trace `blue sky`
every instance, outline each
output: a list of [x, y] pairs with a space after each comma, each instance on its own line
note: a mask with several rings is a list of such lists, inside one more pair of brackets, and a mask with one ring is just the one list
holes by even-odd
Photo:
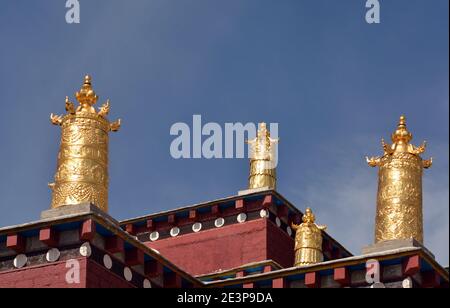
[[0, 7], [0, 227], [38, 219], [40, 211], [49, 208], [51, 195], [47, 186], [55, 172], [60, 130], [49, 123], [49, 113], [64, 113], [64, 98], [78, 90], [86, 72], [93, 75], [94, 87], [101, 100], [111, 99], [111, 118], [123, 118], [122, 130], [110, 138], [110, 213], [119, 220], [232, 195], [245, 188], [249, 165], [246, 160], [173, 160], [169, 154], [171, 125], [180, 121], [190, 123], [194, 114], [201, 114], [204, 122], [278, 122], [280, 139], [277, 190], [301, 209], [310, 206], [315, 210], [318, 222], [329, 226], [329, 232], [355, 254], [372, 241], [376, 198], [377, 172], [365, 165], [364, 156], [381, 154], [380, 137], [388, 138], [395, 127], [400, 114], [405, 113], [416, 144], [425, 139], [430, 143], [425, 157], [433, 156], [435, 163], [432, 169], [425, 171], [424, 184], [425, 244], [445, 266], [449, 264], [449, 147], [448, 0], [411, 0], [381, 1], [381, 25], [368, 25], [364, 18], [366, 10], [364, 0], [215, 0], [99, 0], [91, 1], [81, 0], [81, 23], [73, 26], [65, 23], [65, 0], [2, 0]]

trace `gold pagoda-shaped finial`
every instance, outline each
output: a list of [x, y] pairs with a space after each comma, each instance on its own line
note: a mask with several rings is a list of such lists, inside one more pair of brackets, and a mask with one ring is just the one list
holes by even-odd
[[379, 167], [379, 173], [377, 201], [377, 208], [375, 232], [375, 243], [387, 240], [404, 239], [413, 238], [423, 244], [422, 186], [422, 180], [423, 168], [429, 168], [432, 164], [432, 159], [424, 160], [419, 155], [424, 153], [426, 148], [426, 142], [417, 147], [410, 143], [413, 137], [406, 127], [406, 118], [402, 115], [396, 130], [391, 136], [392, 144], [388, 144], [382, 139], [383, 156], [378, 157], [366, 158], [370, 167]]
[[315, 216], [310, 208], [307, 208], [302, 218], [302, 223], [299, 225], [292, 223], [291, 226], [293, 230], [296, 230], [295, 243], [295, 266], [304, 266], [319, 263], [323, 261], [322, 244], [323, 239], [322, 232], [328, 227], [315, 224]]
[[278, 142], [278, 139], [274, 139], [270, 137], [270, 133], [266, 126], [266, 123], [259, 123], [259, 126], [256, 138], [247, 142], [251, 145], [250, 152], [250, 171], [248, 188], [250, 189], [263, 188], [276, 189], [276, 153], [274, 145]]
[[52, 123], [62, 127], [62, 135], [56, 174], [54, 183], [48, 184], [52, 190], [52, 199], [51, 208], [56, 208], [68, 205], [74, 205], [86, 203], [91, 203], [106, 212], [108, 211], [108, 154], [109, 132], [119, 130], [121, 123], [120, 119], [112, 123], [106, 118], [110, 109], [109, 100], [104, 103], [97, 112], [93, 106], [97, 103], [98, 97], [92, 87], [92, 78], [87, 74], [81, 89], [74, 95], [79, 103], [77, 109], [67, 96], [65, 102], [66, 115], [59, 116], [51, 114], [50, 118]]
[[76, 98], [80, 104], [80, 105], [77, 109], [78, 112], [85, 112], [94, 113], [96, 112], [93, 106], [94, 105], [95, 105], [98, 99], [98, 97], [95, 93], [95, 92], [92, 88], [92, 82], [91, 84], [92, 79], [89, 75], [85, 75], [84, 82], [80, 90], [74, 94]]

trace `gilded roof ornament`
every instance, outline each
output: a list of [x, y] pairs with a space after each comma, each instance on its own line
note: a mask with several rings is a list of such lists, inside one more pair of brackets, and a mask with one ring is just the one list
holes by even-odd
[[402, 114], [396, 129], [391, 135], [392, 144], [388, 144], [382, 139], [381, 143], [384, 152], [382, 156], [376, 157], [366, 158], [368, 164], [372, 167], [378, 167], [378, 183], [377, 204], [375, 228], [375, 244], [387, 240], [407, 239], [413, 238], [423, 244], [423, 223], [422, 200], [422, 181], [423, 169], [431, 167], [433, 159], [423, 160], [420, 155], [424, 153], [426, 149], [426, 142], [419, 146], [415, 146], [410, 143], [413, 137], [407, 128], [406, 123], [406, 118]]
[[256, 138], [246, 141], [250, 146], [250, 164], [249, 189], [263, 188], [276, 189], [276, 168], [275, 164], [276, 158], [276, 153], [274, 145], [279, 142], [279, 139], [271, 138], [270, 133], [265, 122], [259, 124]]
[[299, 225], [292, 223], [291, 228], [296, 231], [295, 242], [295, 266], [304, 266], [319, 263], [323, 261], [322, 244], [323, 240], [322, 231], [326, 230], [327, 226], [321, 225], [317, 225], [315, 222], [315, 216], [310, 208], [307, 208], [302, 218], [302, 223]]
[[[75, 96], [80, 106], [76, 107], [74, 103], [70, 101], [68, 96], [66, 96], [65, 101], [65, 108], [68, 115], [83, 114], [94, 114], [106, 119], [110, 111], [110, 103], [109, 99], [99, 108], [98, 113], [93, 106], [97, 103], [99, 97], [96, 94], [92, 87], [92, 79], [90, 75], [86, 75], [84, 78], [84, 82], [80, 90], [75, 93]], [[51, 114], [50, 117], [52, 124], [57, 125], [61, 125], [64, 117], [63, 115], [57, 115]], [[121, 120], [119, 119], [111, 123], [110, 122], [109, 130], [115, 132], [119, 131], [121, 124]]]
[[79, 105], [76, 107], [74, 103], [70, 101], [69, 97], [65, 97], [65, 108], [67, 115], [57, 115], [51, 114], [50, 118], [52, 123], [62, 127], [62, 135], [57, 167], [53, 183], [48, 184], [52, 191], [52, 209], [67, 205], [75, 205], [85, 203], [92, 203], [104, 211], [108, 212], [108, 185], [109, 181], [108, 170], [108, 154], [109, 132], [119, 130], [121, 123], [120, 119], [111, 123], [107, 118], [110, 108], [109, 99], [102, 105], [97, 112], [94, 106], [98, 102], [98, 97], [92, 87], [92, 78], [86, 74], [80, 90], [74, 93]]
[[[425, 152], [426, 148], [426, 140], [419, 146], [415, 146], [409, 142], [412, 140], [413, 136], [408, 130], [406, 124], [406, 118], [403, 114], [400, 118], [397, 128], [391, 136], [392, 144], [386, 143], [384, 139], [381, 140], [381, 144], [384, 152], [383, 156], [381, 157], [366, 157], [367, 162], [369, 166], [374, 167], [379, 166], [382, 158], [383, 157], [391, 155], [398, 153], [405, 153], [419, 156], [421, 154]], [[427, 168], [431, 167], [432, 163], [432, 157], [428, 160], [423, 160], [423, 167]]]

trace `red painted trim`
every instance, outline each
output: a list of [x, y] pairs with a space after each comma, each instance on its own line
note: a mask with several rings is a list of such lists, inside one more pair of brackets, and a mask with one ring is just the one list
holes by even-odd
[[177, 222], [176, 216], [175, 214], [171, 214], [169, 215], [168, 216], [168, 223], [173, 225], [174, 224], [178, 223]]
[[163, 284], [164, 288], [181, 288], [182, 286], [182, 280], [181, 276], [177, 275], [177, 274], [173, 272], [171, 273], [164, 273], [164, 275]]
[[45, 244], [50, 247], [57, 247], [59, 243], [59, 233], [55, 230], [50, 227], [46, 227], [46, 228], [41, 229], [39, 233], [39, 240]]
[[18, 234], [7, 235], [6, 247], [10, 249], [15, 251], [17, 253], [21, 253], [25, 252], [26, 248], [26, 239], [20, 235]]
[[266, 195], [263, 200], [262, 203], [262, 207], [266, 209], [267, 209], [274, 204], [273, 198], [274, 199], [272, 195]]
[[419, 255], [415, 255], [407, 258], [403, 263], [403, 274], [407, 276], [412, 276], [419, 272], [420, 270], [420, 259]]
[[132, 224], [127, 224], [125, 228], [125, 231], [131, 235], [136, 235], [136, 231], [137, 231], [134, 225]]
[[193, 221], [193, 220], [197, 219], [197, 212], [194, 208], [194, 210], [190, 210], [189, 213], [189, 220]]
[[305, 274], [305, 286], [309, 288], [319, 288], [320, 286], [320, 277], [318, 273], [316, 272], [310, 272]]
[[240, 271], [236, 273], [236, 278], [240, 278], [245, 276], [245, 272], [244, 271]]
[[124, 251], [124, 241], [121, 237], [117, 236], [113, 236], [105, 238], [105, 250], [112, 254], [116, 253], [120, 253]]
[[425, 288], [435, 288], [440, 286], [440, 277], [438, 273], [436, 271], [432, 270], [433, 271], [424, 272], [422, 275], [422, 287]]
[[133, 249], [126, 250], [125, 253], [125, 263], [129, 266], [134, 266], [144, 264], [144, 252], [137, 248], [131, 248]]
[[284, 278], [277, 278], [272, 280], [272, 288], [286, 288], [288, 287], [287, 280]]
[[96, 227], [95, 222], [91, 219], [84, 221], [80, 230], [80, 240], [90, 241], [91, 240], [94, 238], [96, 231]]
[[288, 207], [284, 204], [277, 207], [277, 216], [280, 218], [284, 218], [284, 217], [288, 218]]
[[342, 286], [342, 287], [350, 285], [351, 281], [351, 279], [350, 274], [347, 268], [343, 267], [339, 268], [335, 268], [334, 271], [334, 280]]
[[148, 230], [153, 231], [154, 227], [155, 227], [154, 224], [153, 220], [152, 219], [148, 219], [146, 223], [147, 228]]
[[212, 205], [211, 208], [211, 213], [214, 215], [219, 215], [220, 213], [220, 209], [219, 205], [215, 204], [216, 205]]
[[151, 260], [153, 261], [149, 261], [145, 262], [145, 275], [151, 278], [155, 278], [160, 277], [162, 276], [164, 272], [162, 264], [155, 260]]
[[244, 200], [243, 199], [239, 199], [235, 201], [235, 209], [241, 211], [245, 211], [246, 207], [245, 206]]
[[272, 266], [271, 265], [268, 265], [264, 266], [263, 272], [265, 273], [273, 271], [272, 270]]

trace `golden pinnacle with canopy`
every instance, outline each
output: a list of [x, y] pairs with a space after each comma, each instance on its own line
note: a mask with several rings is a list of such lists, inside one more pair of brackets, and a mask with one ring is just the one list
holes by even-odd
[[86, 75], [81, 89], [74, 95], [79, 103], [77, 108], [66, 96], [65, 103], [66, 115], [59, 116], [51, 114], [50, 118], [52, 123], [62, 127], [62, 134], [56, 173], [54, 178], [55, 182], [48, 185], [52, 190], [52, 198], [51, 209], [57, 208], [67, 205], [73, 205], [91, 203], [107, 213], [108, 209], [108, 154], [109, 132], [119, 130], [121, 123], [120, 119], [111, 123], [106, 119], [111, 107], [108, 99], [97, 112], [93, 106], [97, 103], [98, 97], [92, 87], [91, 76]]
[[302, 218], [302, 223], [299, 225], [292, 223], [291, 228], [296, 231], [295, 240], [295, 262], [294, 266], [302, 266], [316, 264], [323, 261], [322, 243], [323, 241], [322, 231], [326, 230], [326, 226], [317, 225], [315, 222], [315, 216], [310, 208], [307, 208]]
[[277, 159], [274, 144], [278, 143], [279, 139], [274, 139], [270, 137], [270, 132], [267, 128], [265, 123], [259, 123], [259, 127], [257, 132], [257, 136], [252, 140], [247, 141], [250, 145], [250, 171], [248, 188], [251, 189], [263, 188], [276, 189], [276, 184], [277, 180], [276, 175], [276, 161]]
[[379, 157], [366, 158], [370, 167], [379, 167], [378, 178], [378, 186], [376, 220], [375, 229], [375, 244], [387, 240], [406, 239], [412, 238], [423, 244], [423, 222], [422, 199], [422, 181], [423, 169], [431, 167], [433, 159], [423, 160], [420, 155], [425, 152], [426, 146], [426, 142], [417, 147], [410, 143], [413, 137], [406, 127], [406, 118], [402, 115], [396, 130], [391, 136], [392, 144], [388, 144], [382, 139], [382, 145], [384, 152], [383, 156]]

